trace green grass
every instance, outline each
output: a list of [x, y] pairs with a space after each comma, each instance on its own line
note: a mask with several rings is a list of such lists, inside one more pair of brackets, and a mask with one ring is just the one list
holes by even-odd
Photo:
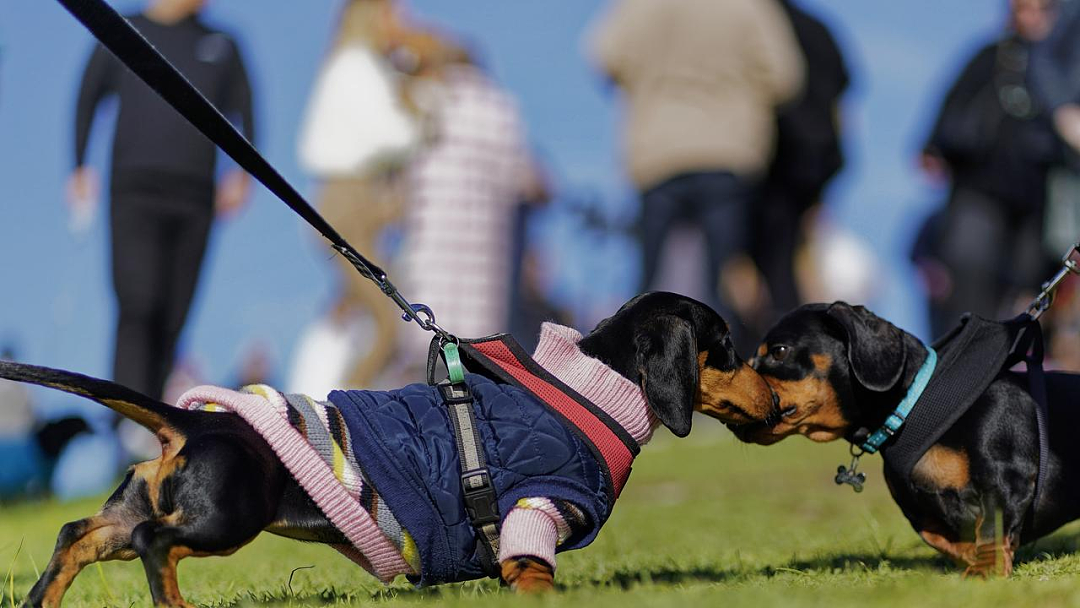
[[[616, 607], [637, 606], [919, 606], [1080, 606], [1080, 527], [1071, 526], [1021, 552], [1015, 574], [1010, 580], [962, 580], [951, 564], [923, 545], [886, 493], [878, 457], [863, 460], [870, 478], [862, 495], [832, 484], [835, 467], [847, 458], [845, 444], [816, 445], [797, 437], [769, 449], [741, 444], [703, 418], [691, 438], [676, 441], [665, 433], [646, 448], [613, 515], [592, 547], [560, 555], [557, 576], [560, 592], [543, 598], [516, 598], [492, 580], [417, 590], [403, 581], [386, 588], [330, 549], [264, 535], [231, 557], [185, 560], [180, 567], [180, 587], [189, 601], [204, 606], [302, 606], [375, 604], [383, 606], [491, 606], [495, 605]], [[8, 608], [29, 590], [48, 557], [60, 525], [94, 512], [101, 500], [65, 504], [35, 503], [0, 507], [0, 573], [12, 572], [3, 583], [3, 608]], [[149, 605], [148, 589], [139, 562], [111, 562], [85, 569], [65, 598], [68, 607]]]

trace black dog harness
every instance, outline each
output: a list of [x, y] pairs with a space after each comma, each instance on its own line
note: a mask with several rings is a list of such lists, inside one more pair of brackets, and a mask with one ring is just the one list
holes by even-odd
[[[914, 468], [922, 457], [972, 406], [998, 376], [1021, 361], [1026, 362], [1029, 392], [1035, 401], [1039, 446], [1039, 465], [1030, 515], [1032, 521], [1040, 501], [1049, 463], [1048, 412], [1045, 378], [1042, 366], [1044, 350], [1041, 326], [1031, 315], [1025, 313], [1007, 321], [993, 321], [971, 314], [962, 317], [960, 324], [931, 345], [938, 359], [932, 375], [913, 407], [899, 425], [885, 426], [873, 435], [880, 435], [887, 427], [889, 436], [880, 446], [880, 451], [887, 466], [905, 482], [909, 482]], [[859, 492], [866, 476], [856, 471], [858, 458], [864, 453], [873, 453], [864, 444], [861, 452], [852, 451], [854, 458], [850, 469], [841, 466], [835, 479], [837, 484], [850, 484]]]
[[914, 468], [922, 457], [960, 417], [964, 415], [999, 375], [1022, 361], [1026, 363], [1029, 393], [1036, 403], [1036, 418], [1039, 446], [1039, 461], [1034, 495], [1028, 515], [1028, 521], [1034, 524], [1049, 466], [1048, 402], [1045, 374], [1042, 366], [1044, 353], [1043, 335], [1038, 319], [1052, 304], [1056, 290], [1070, 274], [1080, 275], [1080, 243], [1076, 243], [1062, 258], [1062, 267], [1042, 288], [1025, 313], [1007, 321], [991, 321], [971, 314], [963, 315], [959, 325], [933, 344], [928, 362], [934, 371], [926, 386], [921, 384], [922, 369], [913, 384], [914, 391], [921, 391], [913, 408], [901, 410], [898, 425], [891, 415], [881, 429], [872, 434], [862, 429], [858, 434], [866, 439], [861, 450], [853, 443], [851, 467], [839, 466], [835, 483], [852, 485], [860, 493], [866, 476], [856, 470], [860, 456], [879, 448], [886, 464], [905, 482], [909, 482]]

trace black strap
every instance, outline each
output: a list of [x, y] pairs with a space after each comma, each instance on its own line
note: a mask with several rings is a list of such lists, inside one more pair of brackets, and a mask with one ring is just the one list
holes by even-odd
[[1037, 524], [1037, 514], [1049, 467], [1049, 413], [1045, 373], [1042, 365], [1044, 356], [1044, 340], [1040, 325], [1034, 320], [1017, 339], [1017, 344], [1012, 355], [1012, 359], [1022, 358], [1026, 363], [1029, 388], [1029, 392], [1036, 404], [1035, 410], [1039, 444], [1039, 452], [1038, 469], [1033, 498], [1028, 512], [1028, 526], [1033, 530]]
[[960, 325], [932, 345], [938, 353], [938, 363], [930, 382], [898, 434], [881, 448], [881, 452], [887, 465], [903, 479], [909, 479], [916, 464], [926, 452], [971, 406], [1002, 370], [1007, 368], [1006, 362], [1016, 343], [1016, 336], [1031, 322], [1029, 318], [1019, 318], [1006, 322], [992, 321], [973, 315], [965, 315]]
[[375, 281], [387, 292], [386, 273], [358, 252], [313, 208], [206, 98], [126, 20], [103, 0], [57, 0], [75, 17], [110, 51], [203, 134], [217, 145], [239, 165], [265, 186], [320, 233], [366, 277]]

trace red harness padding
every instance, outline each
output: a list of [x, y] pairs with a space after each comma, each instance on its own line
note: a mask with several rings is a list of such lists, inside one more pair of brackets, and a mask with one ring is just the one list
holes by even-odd
[[538, 365], [509, 334], [500, 334], [475, 340], [461, 340], [459, 347], [474, 371], [494, 376], [498, 379], [523, 389], [563, 418], [593, 452], [611, 483], [613, 494], [609, 499], [612, 503], [620, 494], [630, 474], [632, 461], [640, 451], [640, 447], [627, 431], [606, 413]]

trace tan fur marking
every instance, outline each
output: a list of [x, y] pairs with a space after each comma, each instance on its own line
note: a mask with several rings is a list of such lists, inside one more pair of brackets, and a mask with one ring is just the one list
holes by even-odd
[[816, 371], [820, 374], [826, 374], [831, 368], [833, 364], [833, 360], [830, 355], [823, 353], [820, 353], [811, 355], [811, 360]]
[[160, 571], [164, 596], [164, 604], [173, 607], [191, 607], [189, 603], [185, 601], [180, 592], [177, 577], [177, 565], [180, 560], [195, 553], [189, 548], [184, 546], [174, 546], [169, 550], [166, 561]]
[[547, 565], [537, 560], [529, 558], [515, 558], [503, 561], [501, 565], [501, 574], [504, 581], [516, 592], [520, 594], [527, 594], [547, 592], [554, 588], [554, 571]]
[[919, 531], [920, 536], [929, 545], [953, 560], [958, 567], [965, 568], [963, 577], [975, 577], [988, 578], [994, 575], [1008, 577], [1012, 573], [1015, 554], [1015, 547], [1009, 538], [994, 538], [992, 533], [987, 537], [984, 524], [986, 520], [981, 514], [975, 520], [975, 542], [954, 540], [932, 528]]
[[912, 479], [917, 483], [935, 490], [959, 490], [968, 486], [970, 482], [969, 460], [964, 450], [957, 450], [939, 445], [934, 445], [919, 459], [912, 472]]
[[133, 467], [135, 477], [143, 480], [147, 485], [147, 490], [153, 513], [158, 516], [164, 515], [159, 503], [161, 483], [167, 478], [172, 475], [186, 464], [186, 459], [179, 456], [167, 458], [163, 455], [157, 459], [137, 464]]
[[757, 350], [757, 357], [764, 357], [768, 352], [768, 344], [762, 343]]
[[138, 405], [125, 401], [113, 399], [97, 399], [103, 404], [127, 418], [156, 432], [166, 424], [165, 420], [160, 416], [150, 412]]
[[[726, 422], [741, 423], [764, 419], [772, 409], [771, 394], [763, 378], [754, 370], [744, 363], [733, 371], [723, 371], [705, 365], [707, 353], [699, 353], [699, 390], [695, 404], [695, 410]], [[729, 403], [737, 406], [738, 410], [728, 406]], [[743, 412], [750, 414], [753, 418], [748, 418]]]
[[918, 534], [927, 544], [953, 560], [959, 566], [967, 566], [974, 563], [975, 549], [975, 543], [971, 542], [966, 542], [954, 541], [935, 531], [929, 530], [922, 530]]
[[56, 570], [56, 575], [48, 584], [43, 594], [42, 605], [47, 608], [58, 608], [65, 593], [75, 578], [85, 566], [98, 561], [113, 560], [131, 560], [138, 556], [129, 546], [132, 523], [119, 521], [105, 515], [98, 515], [87, 520], [86, 529], [82, 536], [63, 549], [59, 549], [51, 558], [47, 571]]
[[186, 443], [186, 437], [175, 429], [169, 426], [163, 426], [157, 431], [156, 436], [161, 444], [162, 450], [162, 457], [168, 459], [176, 456]]
[[773, 435], [782, 437], [797, 433], [819, 442], [831, 441], [842, 437], [850, 424], [841, 413], [838, 398], [830, 382], [823, 377], [812, 375], [799, 380], [768, 380], [769, 384], [779, 397], [781, 408], [796, 407], [795, 415], [784, 420], [771, 431]]

